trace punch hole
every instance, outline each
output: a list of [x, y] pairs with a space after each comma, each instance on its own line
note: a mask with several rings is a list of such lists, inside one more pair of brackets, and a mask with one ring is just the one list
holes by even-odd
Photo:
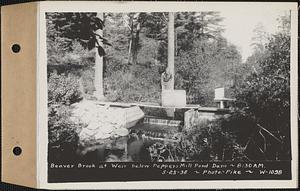
[[15, 54], [16, 53], [20, 52], [21, 48], [19, 44], [13, 44], [12, 46], [12, 50]]
[[17, 146], [13, 148], [13, 151], [14, 155], [18, 156], [22, 153], [22, 149], [19, 147]]

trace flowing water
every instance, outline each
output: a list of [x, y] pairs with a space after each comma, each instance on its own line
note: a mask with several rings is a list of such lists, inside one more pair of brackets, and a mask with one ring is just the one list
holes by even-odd
[[180, 126], [172, 126], [168, 125], [154, 124], [141, 123], [130, 129], [130, 133], [128, 136], [110, 139], [105, 142], [100, 144], [87, 147], [81, 150], [79, 154], [82, 160], [89, 162], [99, 161], [107, 162], [122, 161], [135, 161], [144, 162], [151, 161], [151, 157], [148, 148], [152, 145], [157, 142], [163, 143], [168, 142], [176, 142], [176, 136], [180, 130]]

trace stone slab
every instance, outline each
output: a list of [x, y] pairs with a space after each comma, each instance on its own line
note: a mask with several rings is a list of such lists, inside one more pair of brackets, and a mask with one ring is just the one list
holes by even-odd
[[186, 105], [186, 91], [184, 90], [163, 90], [162, 93], [162, 106], [167, 107], [185, 107]]

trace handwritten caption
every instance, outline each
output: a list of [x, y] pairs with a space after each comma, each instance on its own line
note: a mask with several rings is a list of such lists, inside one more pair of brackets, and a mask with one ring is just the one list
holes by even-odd
[[113, 169], [132, 169], [130, 170], [139, 169], [146, 169], [157, 170], [162, 175], [224, 175], [249, 175], [254, 174], [263, 176], [264, 175], [275, 175], [279, 176], [283, 174], [283, 169], [277, 168], [267, 168], [264, 163], [246, 162], [206, 162], [194, 162], [170, 163], [145, 163], [147, 164], [139, 163], [111, 162], [109, 163], [104, 163], [96, 164], [92, 163], [88, 164], [84, 163], [70, 164], [62, 164], [50, 163], [49, 166], [50, 169]]

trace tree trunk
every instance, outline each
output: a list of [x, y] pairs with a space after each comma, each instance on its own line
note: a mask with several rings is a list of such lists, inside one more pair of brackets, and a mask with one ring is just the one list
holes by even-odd
[[[96, 90], [94, 94], [94, 95], [98, 100], [102, 100], [104, 99], [103, 82], [103, 56], [100, 56], [98, 52], [97, 47], [99, 46], [103, 46], [102, 40], [97, 36], [96, 37], [96, 38], [99, 43], [99, 45], [96, 42], [95, 49], [95, 78], [94, 85]], [[102, 38], [103, 36], [103, 30], [99, 29], [95, 31], [96, 34], [101, 36]], [[103, 13], [97, 13], [97, 17], [103, 21]]]
[[133, 45], [134, 51], [132, 52], [133, 54], [132, 58], [133, 57], [132, 61], [133, 65], [136, 65], [137, 61], [138, 50], [139, 42], [140, 25], [140, 23], [138, 23], [136, 29], [135, 35], [133, 36], [135, 36], [134, 41], [134, 47]]
[[[174, 90], [174, 80], [175, 76], [174, 65], [175, 45], [174, 30], [174, 14], [173, 12], [169, 12], [168, 17], [169, 17], [168, 26], [168, 68], [166, 72], [169, 75], [171, 75], [171, 79], [169, 80], [167, 84], [168, 84], [166, 89], [170, 90]], [[174, 118], [175, 114], [175, 108], [165, 108], [165, 110], [167, 114], [168, 117], [170, 117]], [[164, 95], [163, 91], [164, 91], [162, 87], [162, 92]], [[163, 100], [162, 101], [162, 105], [164, 105]], [[163, 94], [162, 96], [164, 96]]]
[[174, 14], [173, 12], [169, 12], [168, 30], [168, 67], [169, 71], [172, 76], [172, 77], [171, 81], [170, 79], [171, 89], [174, 89], [174, 79], [175, 75], [174, 64], [174, 50], [175, 52], [174, 46], [175, 42], [174, 41]]
[[131, 57], [132, 43], [132, 37], [129, 42], [128, 55], [128, 62], [126, 63], [130, 64], [131, 62]]
[[134, 30], [133, 26], [134, 28], [133, 21], [133, 16], [130, 14], [129, 13], [130, 17], [129, 21], [130, 25], [130, 36], [131, 34], [130, 39], [129, 46], [128, 63], [129, 65], [132, 64], [132, 56], [133, 48], [134, 44], [133, 46], [134, 38]]

